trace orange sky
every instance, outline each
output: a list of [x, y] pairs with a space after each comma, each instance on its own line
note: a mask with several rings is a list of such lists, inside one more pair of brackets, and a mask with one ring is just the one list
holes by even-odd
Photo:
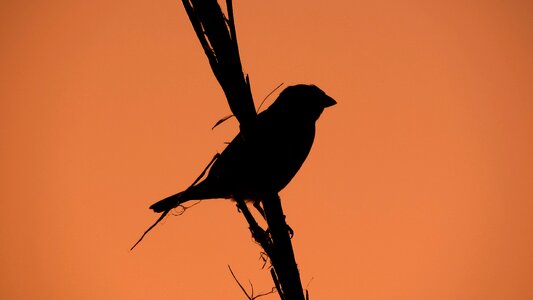
[[[533, 299], [533, 98], [533, 7], [530, 1], [333, 1], [259, 1], [235, 1], [238, 34], [244, 66], [249, 73], [257, 103], [279, 84], [315, 83], [340, 102], [319, 119], [316, 143], [301, 172], [281, 194], [288, 221], [296, 233], [293, 241], [304, 286], [308, 286], [312, 299]], [[205, 202], [157, 227], [133, 253], [128, 248], [156, 217], [147, 208], [151, 203], [186, 187], [238, 129], [233, 119], [211, 132], [211, 125], [230, 112], [179, 1], [3, 1], [0, 5], [0, 159], [1, 163], [0, 184], [0, 299], [245, 299], [226, 268], [229, 264], [244, 284], [250, 278], [257, 293], [273, 286], [259, 259], [260, 248], [253, 243], [244, 220], [230, 201]]]

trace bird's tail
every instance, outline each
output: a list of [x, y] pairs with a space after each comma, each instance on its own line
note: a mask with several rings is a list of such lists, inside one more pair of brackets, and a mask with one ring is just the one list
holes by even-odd
[[156, 213], [164, 212], [172, 209], [190, 200], [200, 200], [218, 198], [227, 198], [227, 195], [218, 193], [213, 193], [211, 188], [213, 184], [206, 180], [196, 185], [192, 186], [181, 192], [174, 195], [168, 197], [153, 204], [148, 208], [152, 209]]
[[184, 192], [180, 192], [180, 193], [170, 196], [153, 204], [148, 208], [152, 209], [155, 213], [159, 213], [170, 210], [191, 199], [188, 199], [188, 197], [184, 197]]

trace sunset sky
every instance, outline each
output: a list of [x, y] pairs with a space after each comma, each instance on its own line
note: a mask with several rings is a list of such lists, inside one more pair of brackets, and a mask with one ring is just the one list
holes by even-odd
[[[533, 1], [330, 1], [304, 0], [282, 1], [234, 0], [237, 28], [244, 69], [250, 76], [256, 104], [279, 84], [315, 83], [339, 102], [326, 110], [318, 122], [314, 147], [304, 166], [281, 195], [288, 222], [295, 232], [293, 242], [304, 288], [308, 287], [311, 299], [420, 300], [460, 300], [533, 299]], [[179, 216], [170, 216], [131, 253], [128, 249], [157, 216], [147, 209], [151, 203], [188, 187], [216, 152], [223, 150], [239, 129], [234, 118], [211, 131], [211, 127], [230, 112], [179, 0], [9, 1], [0, 2], [0, 299], [159, 299], [246, 299], [228, 271], [228, 264], [246, 288], [251, 281], [256, 294], [272, 289], [269, 272], [261, 268], [260, 247], [253, 242], [245, 221], [232, 201], [205, 201]], [[265, 107], [273, 102], [279, 91], [265, 101]], [[278, 299], [276, 294], [260, 299]]]

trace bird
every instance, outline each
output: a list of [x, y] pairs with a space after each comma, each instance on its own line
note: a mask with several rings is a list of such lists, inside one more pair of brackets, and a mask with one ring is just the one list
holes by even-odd
[[253, 129], [245, 135], [240, 131], [222, 152], [216, 158], [204, 180], [183, 191], [165, 198], [148, 207], [156, 213], [164, 213], [190, 200], [225, 199], [235, 199], [239, 197], [254, 204], [264, 218], [264, 213], [260, 206], [261, 196], [268, 192], [278, 192], [286, 187], [300, 169], [309, 154], [315, 138], [315, 124], [325, 108], [335, 105], [336, 101], [315, 85], [300, 84], [286, 87], [268, 108], [258, 114]]

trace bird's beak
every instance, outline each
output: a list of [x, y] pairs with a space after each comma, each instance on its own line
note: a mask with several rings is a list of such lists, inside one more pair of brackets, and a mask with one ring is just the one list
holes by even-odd
[[333, 106], [334, 105], [338, 103], [334, 100], [334, 99], [327, 95], [325, 95], [323, 103], [324, 108], [327, 107]]

